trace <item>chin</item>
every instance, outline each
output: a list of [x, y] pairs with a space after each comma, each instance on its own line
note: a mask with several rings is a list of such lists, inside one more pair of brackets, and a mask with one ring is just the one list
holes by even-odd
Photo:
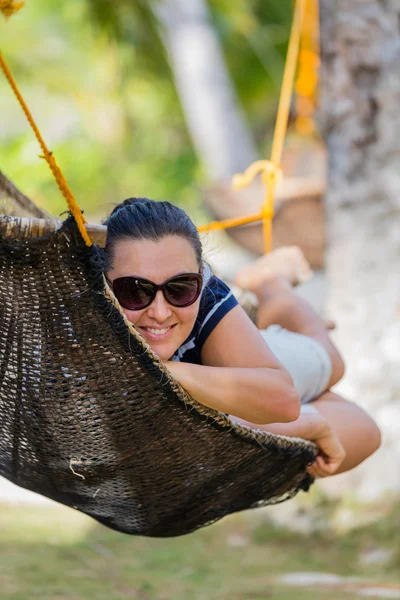
[[159, 347], [155, 347], [154, 345], [150, 345], [151, 349], [163, 362], [170, 360], [171, 358], [179, 347], [164, 347], [166, 348]]

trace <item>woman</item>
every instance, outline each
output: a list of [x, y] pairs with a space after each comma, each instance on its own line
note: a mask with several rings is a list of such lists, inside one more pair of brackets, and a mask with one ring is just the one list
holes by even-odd
[[259, 303], [256, 328], [226, 285], [211, 273], [203, 261], [201, 244], [196, 228], [184, 211], [168, 203], [131, 198], [116, 207], [106, 222], [108, 229], [106, 248], [108, 260], [106, 276], [127, 317], [151, 348], [164, 362], [174, 378], [200, 403], [230, 415], [232, 420], [251, 427], [288, 436], [296, 436], [315, 441], [321, 450], [315, 462], [307, 468], [313, 477], [323, 477], [353, 468], [376, 450], [380, 443], [380, 432], [376, 425], [360, 408], [328, 390], [343, 377], [344, 368], [343, 361], [329, 338], [326, 325], [307, 304], [293, 293], [292, 287], [308, 274], [309, 267], [298, 248], [290, 248], [275, 252], [239, 272], [236, 284], [255, 293]]

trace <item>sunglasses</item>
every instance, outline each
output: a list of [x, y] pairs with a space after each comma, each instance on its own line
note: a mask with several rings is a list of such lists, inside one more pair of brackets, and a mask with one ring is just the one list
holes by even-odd
[[189, 273], [178, 275], [170, 278], [160, 285], [158, 285], [147, 279], [131, 276], [117, 278], [111, 283], [113, 291], [121, 306], [129, 310], [142, 310], [148, 307], [153, 301], [158, 291], [161, 290], [166, 301], [172, 306], [181, 308], [189, 306], [197, 300], [202, 290], [203, 279], [201, 274], [197, 273]]

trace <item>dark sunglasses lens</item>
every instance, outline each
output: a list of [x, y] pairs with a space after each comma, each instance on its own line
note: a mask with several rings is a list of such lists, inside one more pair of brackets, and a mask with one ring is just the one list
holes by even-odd
[[139, 310], [147, 306], [154, 296], [154, 286], [149, 282], [131, 277], [123, 277], [115, 280], [113, 284], [113, 291], [118, 300], [123, 307], [132, 310]]
[[179, 307], [187, 306], [195, 302], [199, 295], [201, 290], [201, 279], [195, 276], [185, 276], [180, 278], [176, 278], [167, 283], [164, 290], [165, 296], [168, 302], [173, 305]]

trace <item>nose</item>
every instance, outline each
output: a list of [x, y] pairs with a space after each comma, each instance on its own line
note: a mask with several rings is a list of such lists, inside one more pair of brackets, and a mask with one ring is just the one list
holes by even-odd
[[171, 307], [165, 299], [161, 290], [159, 290], [156, 295], [152, 303], [147, 310], [149, 316], [155, 319], [159, 323], [161, 324], [167, 321], [167, 320], [172, 314]]

